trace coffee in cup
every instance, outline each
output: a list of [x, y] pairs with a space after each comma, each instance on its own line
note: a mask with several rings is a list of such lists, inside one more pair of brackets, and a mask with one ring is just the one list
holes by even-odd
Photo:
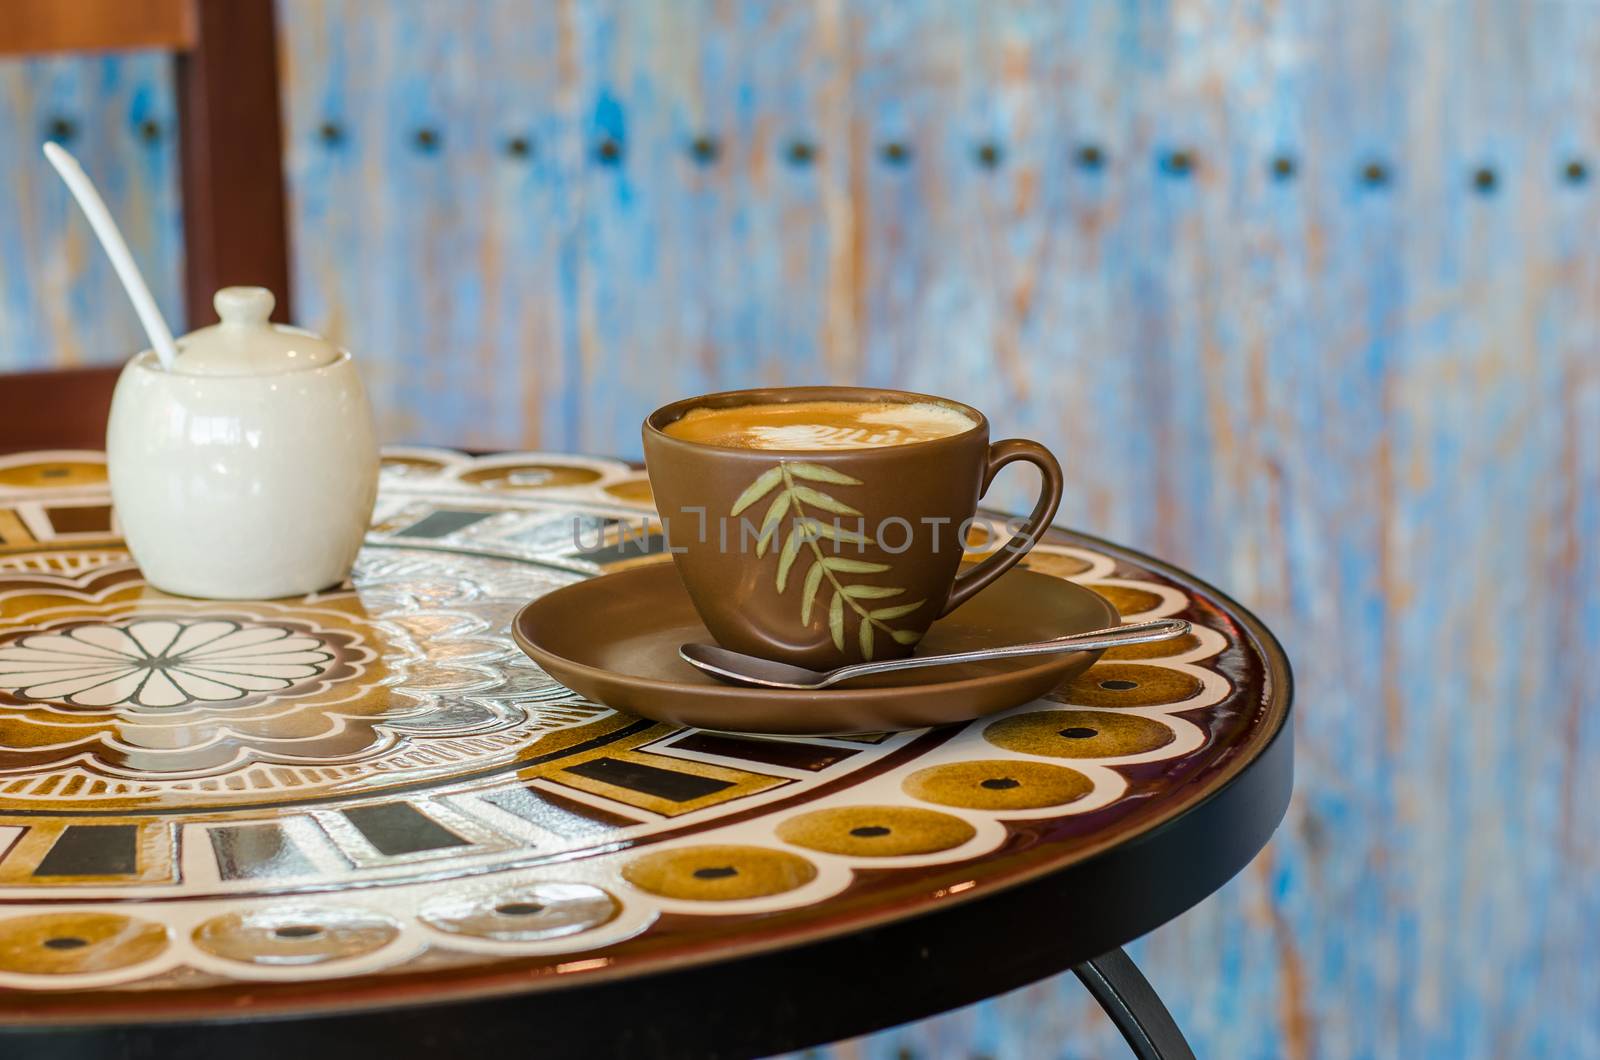
[[696, 406], [662, 428], [671, 437], [708, 445], [751, 449], [813, 451], [871, 448], [927, 441], [969, 431], [977, 424], [957, 407], [937, 402], [816, 400], [779, 403], [761, 403], [723, 407]]
[[[934, 620], [956, 608], [1015, 564], [1049, 524], [1059, 504], [1063, 478], [1055, 458], [1038, 442], [1016, 439], [990, 444], [988, 422], [979, 411], [956, 401], [900, 391], [839, 387], [809, 387], [728, 392], [674, 402], [649, 415], [642, 430], [647, 469], [669, 548], [695, 608], [716, 641], [733, 650], [818, 669], [909, 654]], [[981, 496], [1001, 467], [1018, 460], [1034, 463], [1044, 476], [1039, 500], [1012, 538], [983, 560], [962, 570], [963, 547]]]

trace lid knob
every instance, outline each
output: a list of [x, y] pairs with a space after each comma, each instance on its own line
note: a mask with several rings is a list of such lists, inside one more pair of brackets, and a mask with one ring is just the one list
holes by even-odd
[[275, 299], [271, 291], [264, 287], [250, 286], [233, 286], [219, 289], [214, 295], [213, 306], [224, 325], [258, 327], [266, 324], [275, 306]]
[[219, 289], [214, 295], [213, 304], [222, 322], [195, 330], [180, 339], [175, 371], [184, 374], [224, 376], [268, 376], [328, 365], [347, 355], [338, 346], [308, 331], [269, 322], [276, 300], [266, 287], [236, 286]]

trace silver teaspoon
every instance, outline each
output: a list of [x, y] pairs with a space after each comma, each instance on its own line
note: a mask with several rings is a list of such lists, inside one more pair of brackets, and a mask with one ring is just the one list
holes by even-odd
[[1101, 649], [1110, 647], [1167, 640], [1184, 635], [1190, 628], [1188, 621], [1168, 618], [1085, 632], [1043, 641], [937, 655], [853, 664], [822, 672], [761, 658], [704, 643], [690, 643], [680, 646], [679, 655], [688, 663], [725, 681], [751, 686], [801, 690], [823, 689], [857, 677], [906, 670], [1017, 657]]

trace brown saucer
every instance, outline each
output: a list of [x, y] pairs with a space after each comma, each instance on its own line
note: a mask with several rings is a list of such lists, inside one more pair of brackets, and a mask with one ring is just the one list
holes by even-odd
[[[876, 676], [849, 687], [814, 691], [767, 690], [724, 685], [681, 660], [677, 653], [681, 643], [711, 640], [672, 565], [658, 563], [599, 576], [558, 589], [527, 604], [511, 623], [515, 642], [556, 680], [594, 701], [654, 720], [695, 727], [752, 733], [819, 735], [884, 731], [963, 722], [1031, 701], [1091, 666], [1099, 651], [994, 661]], [[1121, 620], [1113, 605], [1093, 591], [1052, 576], [1015, 568], [930, 629], [917, 651], [942, 653], [1037, 640], [1116, 625]]]

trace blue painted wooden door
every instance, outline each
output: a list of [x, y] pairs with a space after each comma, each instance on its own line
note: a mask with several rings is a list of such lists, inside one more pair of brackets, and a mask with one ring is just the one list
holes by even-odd
[[[1062, 520], [1188, 564], [1265, 615], [1298, 665], [1299, 791], [1279, 839], [1230, 887], [1136, 948], [1202, 1055], [1219, 1057], [1600, 1056], [1600, 509], [1600, 8], [1584, 0], [1490, 0], [1469, 4], [1223, 2], [585, 2], [284, 0], [281, 10], [297, 303], [305, 323], [350, 345], [366, 369], [389, 440], [637, 453], [637, 423], [651, 407], [682, 394], [752, 384], [853, 381], [952, 394], [990, 411], [999, 431], [1044, 439], [1069, 469]], [[140, 55], [0, 63], [0, 367], [119, 359], [141, 345], [132, 313], [33, 142], [65, 133], [105, 187], [167, 310], [177, 316], [180, 211], [172, 168], [173, 103], [164, 59]], [[835, 1050], [839, 1056], [1119, 1056], [1112, 1033], [1069, 979]], [[1021, 476], [998, 493], [1013, 506], [1028, 492]]]

